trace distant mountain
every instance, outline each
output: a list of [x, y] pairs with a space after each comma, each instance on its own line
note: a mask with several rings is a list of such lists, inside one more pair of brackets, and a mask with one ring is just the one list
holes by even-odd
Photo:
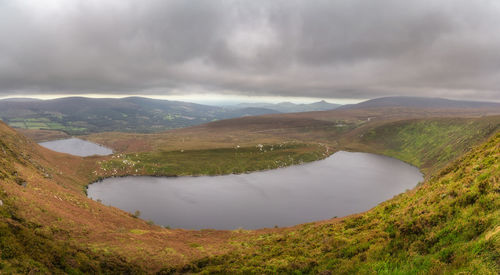
[[500, 111], [500, 103], [487, 102], [469, 101], [453, 100], [441, 98], [412, 97], [384, 97], [369, 100], [356, 104], [344, 105], [338, 108], [339, 110], [346, 109], [364, 109], [369, 108], [392, 107], [422, 108], [444, 108], [448, 109], [463, 108], [499, 108]]
[[30, 129], [60, 130], [72, 135], [84, 134], [107, 131], [142, 132], [154, 132], [195, 125], [217, 120], [247, 116], [279, 113], [278, 111], [257, 107], [231, 108], [231, 109], [185, 102], [162, 100], [138, 97], [131, 97], [119, 99], [100, 98], [69, 97], [50, 100], [26, 99], [12, 99], [0, 100], [0, 119], [14, 127]]
[[24, 102], [37, 101], [41, 101], [40, 99], [30, 98], [6, 98], [8, 99], [4, 99], [1, 101], [12, 102]]
[[274, 110], [278, 112], [285, 113], [303, 112], [332, 110], [338, 108], [341, 104], [335, 104], [329, 103], [323, 100], [321, 101], [309, 104], [296, 104], [289, 102], [283, 102], [275, 104], [267, 103], [242, 103], [228, 108], [249, 108], [247, 107], [256, 108], [264, 108]]
[[266, 108], [250, 107], [246, 107], [248, 108], [234, 109], [225, 109], [226, 111], [227, 116], [231, 117], [235, 117], [254, 116], [268, 114], [276, 114], [281, 112], [278, 112], [278, 111]]

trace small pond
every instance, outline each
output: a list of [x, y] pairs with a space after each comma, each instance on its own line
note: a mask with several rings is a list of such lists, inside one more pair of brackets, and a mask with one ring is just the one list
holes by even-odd
[[76, 138], [71, 138], [67, 139], [57, 140], [39, 143], [42, 146], [57, 152], [67, 153], [72, 155], [81, 156], [104, 155], [109, 155], [113, 153], [111, 149], [95, 143]]
[[217, 176], [183, 177], [134, 177], [112, 178], [91, 184], [88, 188], [88, 196], [95, 200], [101, 200], [103, 204], [115, 206], [131, 213], [139, 210], [143, 219], [153, 221], [157, 224], [174, 228], [199, 229], [207, 228], [220, 229], [234, 229], [239, 228], [252, 229], [277, 226], [287, 226], [348, 215], [365, 211], [394, 196], [414, 187], [424, 178], [417, 168], [395, 159], [383, 156], [365, 153], [354, 153], [340, 151], [321, 161], [279, 169], [245, 174]]

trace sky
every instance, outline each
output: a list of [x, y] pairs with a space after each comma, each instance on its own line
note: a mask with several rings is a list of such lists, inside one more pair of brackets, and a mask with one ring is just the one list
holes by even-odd
[[0, 97], [36, 96], [43, 98], [71, 95], [91, 95], [99, 97], [117, 97], [129, 95], [145, 95], [159, 98], [250, 101], [313, 101], [325, 98], [332, 102], [349, 103], [384, 96], [424, 96], [487, 101], [500, 101], [500, 0], [302, 0], [241, 0], [58, 0], [30, 1], [0, 0]]

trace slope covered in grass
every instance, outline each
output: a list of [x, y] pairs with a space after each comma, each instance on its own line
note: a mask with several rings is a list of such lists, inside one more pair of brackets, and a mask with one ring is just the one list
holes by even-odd
[[[54, 227], [46, 227], [32, 220], [27, 219], [23, 212], [31, 212], [39, 216], [40, 206], [27, 200], [28, 196], [14, 195], [11, 191], [16, 188], [22, 195], [27, 193], [34, 181], [38, 181], [37, 176], [49, 177], [50, 169], [45, 167], [44, 163], [37, 158], [37, 153], [33, 148], [34, 144], [0, 122], [0, 274], [7, 274], [16, 273], [20, 274], [37, 273], [69, 274], [88, 273], [114, 273], [119, 274], [126, 271], [140, 271], [138, 267], [115, 255], [105, 255], [93, 252], [83, 247], [79, 247], [59, 236], [66, 234], [63, 229]], [[33, 208], [25, 209], [26, 204]], [[50, 215], [45, 208], [43, 213]]]
[[86, 185], [91, 177], [90, 170], [98, 158], [83, 158], [52, 152], [39, 146], [0, 122], [0, 274], [134, 274], [151, 273], [165, 266], [175, 265], [205, 256], [225, 252], [232, 246], [226, 241], [239, 234], [226, 231], [205, 231], [169, 230], [148, 223], [116, 208], [107, 206], [86, 197], [82, 187]]
[[363, 144], [360, 148], [353, 146], [354, 148], [386, 155], [402, 160], [420, 168], [425, 172], [431, 172], [442, 167], [452, 160], [469, 150], [472, 146], [481, 142], [495, 132], [500, 129], [500, 116], [490, 116], [492, 117], [470, 118], [443, 118], [421, 119], [404, 120], [386, 123], [364, 129], [359, 138], [358, 144]]
[[500, 133], [497, 133], [482, 145], [474, 149], [442, 170], [431, 179], [414, 190], [400, 195], [363, 214], [352, 216], [338, 222], [329, 222], [303, 225], [280, 232], [263, 235], [246, 242], [238, 243], [239, 250], [226, 255], [208, 258], [194, 262], [182, 269], [192, 272], [205, 272], [273, 274], [277, 273], [298, 274], [317, 272], [329, 274], [435, 274], [463, 272], [469, 274], [499, 274], [500, 267]]

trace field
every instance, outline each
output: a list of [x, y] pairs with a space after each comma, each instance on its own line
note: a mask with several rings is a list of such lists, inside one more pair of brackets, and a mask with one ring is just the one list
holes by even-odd
[[123, 154], [119, 154], [98, 162], [99, 166], [95, 173], [101, 177], [131, 175], [175, 176], [198, 175], [217, 175], [247, 173], [253, 171], [281, 168], [286, 166], [314, 161], [329, 156], [328, 146], [316, 144], [282, 143], [275, 145], [267, 145], [259, 144], [254, 147], [243, 147], [197, 150], [185, 150]]
[[[75, 135], [87, 133], [88, 129], [84, 127], [75, 126], [75, 123], [71, 122], [55, 122], [54, 118], [50, 117], [38, 118], [11, 118], [7, 120], [8, 124], [13, 127], [18, 128], [32, 130], [45, 130], [60, 131], [71, 134]], [[58, 117], [57, 120], [61, 120]]]

